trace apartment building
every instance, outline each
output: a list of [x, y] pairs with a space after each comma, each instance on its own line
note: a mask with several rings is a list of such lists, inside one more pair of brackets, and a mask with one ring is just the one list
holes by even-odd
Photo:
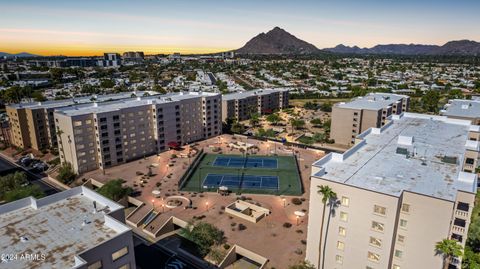
[[103, 169], [164, 151], [169, 149], [170, 145], [182, 145], [216, 136], [221, 134], [221, 95], [214, 93], [192, 92], [182, 92], [156, 96], [148, 96], [109, 102], [78, 105], [57, 109], [54, 114], [56, 128], [62, 132], [58, 139], [61, 160], [72, 164], [75, 172], [81, 173], [97, 169]]
[[250, 118], [251, 114], [256, 113], [261, 114], [268, 114], [279, 109], [287, 108], [289, 104], [288, 93], [289, 89], [283, 88], [277, 88], [275, 89], [265, 89], [249, 91], [239, 93], [227, 94], [222, 96], [222, 117], [224, 121], [227, 119], [236, 119], [240, 121], [245, 120]]
[[475, 97], [471, 100], [459, 99], [453, 99], [448, 101], [448, 102], [440, 112], [440, 114], [446, 116], [450, 118], [468, 120], [472, 122], [472, 124], [479, 125], [480, 123], [480, 98]]
[[[318, 268], [324, 262], [324, 268], [334, 269], [346, 268], [383, 269], [442, 268], [442, 257], [434, 254], [435, 243], [447, 238], [455, 239], [464, 246], [467, 238], [467, 234], [477, 188], [477, 175], [473, 173], [467, 164], [470, 160], [476, 168], [478, 158], [480, 127], [463, 120], [450, 119], [446, 117], [405, 113], [400, 115], [393, 115], [391, 120], [380, 128], [371, 128], [357, 137], [357, 144], [343, 154], [330, 153], [312, 165], [309, 216], [306, 258]], [[318, 186], [328, 186], [336, 193], [337, 199], [331, 203], [332, 211], [327, 207], [323, 218], [322, 194], [318, 194]], [[458, 257], [449, 268], [460, 268], [462, 262]]]
[[0, 206], [0, 251], [2, 255], [1, 267], [13, 269], [35, 268], [116, 269], [136, 269], [132, 229], [125, 224], [124, 207], [85, 187], [81, 186], [69, 190], [54, 194], [45, 198], [37, 199], [30, 197], [19, 200]]
[[387, 119], [391, 115], [397, 115], [409, 110], [409, 97], [405, 95], [401, 95], [384, 93], [371, 93], [363, 97], [358, 97], [347, 103], [343, 102], [335, 104], [332, 109], [332, 120], [330, 137], [335, 140], [335, 143], [346, 145], [353, 145], [355, 142], [355, 137], [359, 134], [372, 127], [378, 128], [386, 124]]
[[116, 100], [132, 98], [132, 95], [138, 96], [142, 96], [146, 93], [150, 95], [155, 95], [155, 92], [125, 92], [119, 94], [97, 95], [78, 97], [70, 99], [53, 101], [13, 104], [6, 107], [6, 111], [11, 125], [11, 141], [13, 145], [22, 148], [31, 148], [37, 150], [46, 149], [52, 147], [57, 147], [57, 139], [53, 114], [54, 110], [60, 108], [78, 104]]

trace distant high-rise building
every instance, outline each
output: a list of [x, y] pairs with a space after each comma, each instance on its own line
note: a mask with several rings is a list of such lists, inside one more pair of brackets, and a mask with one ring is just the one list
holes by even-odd
[[119, 67], [121, 64], [121, 58], [120, 54], [116, 53], [104, 53], [104, 59], [99, 61], [98, 64], [99, 66], [108, 67]]
[[143, 60], [144, 58], [144, 52], [139, 51], [135, 52], [131, 51], [132, 52], [127, 52], [123, 53], [123, 56], [122, 56], [124, 60]]

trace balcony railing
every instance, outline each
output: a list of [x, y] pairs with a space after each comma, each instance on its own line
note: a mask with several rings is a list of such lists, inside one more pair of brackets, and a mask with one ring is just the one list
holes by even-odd
[[456, 217], [457, 216], [464, 218], [468, 218], [468, 213], [467, 211], [459, 210], [457, 210], [459, 209], [455, 210]]
[[455, 225], [453, 225], [452, 230], [457, 233], [461, 233], [463, 234], [465, 233], [465, 229], [464, 227], [460, 227]]

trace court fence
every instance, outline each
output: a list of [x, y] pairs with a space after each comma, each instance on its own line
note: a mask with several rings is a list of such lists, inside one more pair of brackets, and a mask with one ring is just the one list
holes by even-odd
[[185, 172], [180, 178], [178, 182], [178, 188], [179, 190], [183, 189], [184, 185], [186, 184], [187, 180], [195, 170], [198, 164], [199, 164], [206, 154], [203, 149], [201, 149], [191, 164], [192, 165], [189, 165]]

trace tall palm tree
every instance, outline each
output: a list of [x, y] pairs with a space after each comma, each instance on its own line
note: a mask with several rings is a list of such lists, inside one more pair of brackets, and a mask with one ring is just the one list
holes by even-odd
[[[322, 186], [318, 186], [317, 185], [318, 189], [317, 193], [321, 195], [322, 195], [323, 210], [322, 217], [322, 221], [320, 233], [320, 245], [321, 245], [323, 234], [323, 225], [325, 217], [325, 213], [327, 209], [327, 203], [329, 206], [329, 218], [327, 226], [327, 229], [329, 223], [333, 207], [334, 206], [337, 195], [329, 186], [325, 185], [320, 185]], [[319, 246], [319, 248], [322, 253], [322, 269], [324, 268], [325, 252], [326, 240], [328, 232], [328, 228], [325, 234], [325, 238], [323, 248], [323, 252], [322, 250], [322, 246]]]
[[443, 239], [442, 241], [436, 243], [435, 248], [436, 255], [441, 255], [443, 259], [443, 269], [448, 269], [448, 268], [454, 257], [462, 256], [463, 248], [456, 240], [447, 239]]
[[61, 146], [62, 156], [63, 154], [63, 159], [66, 160], [64, 148], [62, 136], [64, 133], [64, 131], [58, 128], [56, 134], [58, 138], [57, 145], [57, 147]]

